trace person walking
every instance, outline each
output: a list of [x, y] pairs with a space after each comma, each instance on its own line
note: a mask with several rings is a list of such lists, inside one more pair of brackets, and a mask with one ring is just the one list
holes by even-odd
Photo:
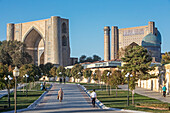
[[64, 93], [63, 92], [62, 88], [60, 88], [60, 90], [58, 92], [58, 98], [60, 102], [62, 102]]
[[165, 84], [163, 88], [162, 87], [163, 92], [163, 96], [166, 97], [166, 89]]
[[97, 95], [95, 91], [95, 89], [93, 89], [93, 91], [90, 96], [91, 96], [92, 102], [93, 107], [95, 107], [95, 100], [97, 99]]

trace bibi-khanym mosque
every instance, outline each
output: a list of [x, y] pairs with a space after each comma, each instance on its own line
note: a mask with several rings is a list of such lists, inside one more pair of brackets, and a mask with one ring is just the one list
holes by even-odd
[[23, 42], [26, 44], [26, 51], [32, 56], [33, 60], [32, 64], [38, 65], [42, 64], [51, 63], [57, 66], [62, 65], [60, 66], [74, 65], [77, 60], [77, 58], [70, 58], [70, 52], [69, 33], [69, 20], [67, 19], [62, 18], [58, 16], [52, 16], [51, 18], [47, 19], [29, 22], [23, 23], [14, 24], [12, 23], [7, 24], [7, 41], [10, 40], [15, 40]]
[[[14, 24], [12, 23], [7, 24], [7, 41], [10, 40], [15, 40], [23, 42], [26, 44], [26, 51], [32, 56], [33, 60], [32, 64], [38, 65], [42, 64], [51, 63], [57, 66], [61, 65], [62, 66], [66, 66], [73, 65], [79, 60], [76, 58], [71, 58], [70, 55], [69, 31], [69, 20], [67, 19], [62, 18], [58, 16], [52, 16], [51, 18], [47, 19], [29, 22], [23, 23]], [[120, 59], [121, 55], [120, 54], [120, 50], [123, 49], [129, 45], [133, 43], [135, 43], [144, 47], [148, 49], [151, 54], [153, 58], [153, 61], [158, 62], [162, 61], [161, 60], [161, 36], [159, 30], [155, 27], [155, 23], [153, 22], [149, 22], [148, 25], [144, 26], [117, 29], [119, 28], [116, 26], [112, 26], [111, 33], [111, 56], [110, 53], [110, 27], [108, 26], [104, 27], [104, 61], [106, 61]]]

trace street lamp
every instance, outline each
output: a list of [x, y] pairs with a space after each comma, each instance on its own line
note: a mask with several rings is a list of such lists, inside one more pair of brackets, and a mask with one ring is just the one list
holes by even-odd
[[[127, 102], [127, 106], [129, 106], [129, 77], [130, 77], [134, 76], [132, 74], [128, 73], [124, 76], [127, 78], [128, 78], [128, 97], [126, 98], [128, 98]], [[129, 75], [130, 75], [131, 76], [129, 76]]]
[[109, 85], [109, 76], [112, 74], [109, 72], [108, 71], [107, 76], [108, 80], [107, 78], [108, 86], [108, 93], [110, 96]]
[[15, 102], [15, 109], [14, 113], [17, 113], [17, 78], [19, 75], [19, 70], [16, 66], [15, 69], [13, 71], [13, 75], [15, 78], [15, 92], [14, 96]]
[[61, 80], [62, 72], [59, 72], [60, 78], [60, 85], [62, 82], [62, 78]]
[[5, 77], [4, 80], [7, 81], [8, 79], [8, 85], [7, 89], [8, 91], [8, 105], [10, 108], [10, 80], [14, 79], [9, 75], [7, 76], [9, 77]]
[[28, 87], [27, 86], [28, 86], [27, 82], [27, 78], [30, 76], [26, 74], [22, 77], [26, 78], [26, 98], [28, 96], [27, 92], [28, 94]]

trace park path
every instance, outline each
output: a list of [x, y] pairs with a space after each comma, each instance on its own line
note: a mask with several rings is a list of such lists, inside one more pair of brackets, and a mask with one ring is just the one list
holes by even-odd
[[[91, 113], [97, 112], [108, 113], [119, 113], [123, 111], [109, 111], [100, 109], [96, 107], [97, 108], [93, 108], [90, 101], [89, 97], [87, 97], [86, 93], [80, 89], [78, 85], [74, 84], [58, 84], [54, 83], [52, 88], [51, 89], [40, 102], [35, 108], [28, 111], [24, 111], [24, 113], [68, 113], [66, 112], [71, 113]], [[64, 92], [64, 98], [63, 102], [59, 102], [57, 99], [57, 93], [60, 88], [62, 88]]]
[[[137, 93], [148, 97], [157, 99], [164, 102], [170, 103], [170, 95], [168, 95], [165, 97], [163, 97], [162, 93], [154, 91], [152, 91], [148, 89], [136, 87], [135, 89], [135, 93]], [[128, 90], [128, 89], [127, 85], [119, 85], [119, 89], [120, 88], [123, 90]]]

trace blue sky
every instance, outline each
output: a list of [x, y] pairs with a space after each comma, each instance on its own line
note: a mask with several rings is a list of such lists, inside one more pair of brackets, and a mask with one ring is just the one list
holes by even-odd
[[155, 21], [155, 23], [161, 33], [162, 37], [162, 52], [170, 51], [170, 44], [169, 46], [170, 40], [170, 0], [0, 0], [0, 40], [6, 40], [6, 23], [20, 23], [37, 20], [49, 18], [52, 16], [58, 16], [69, 19], [70, 29], [70, 35], [71, 57], [79, 57], [84, 54], [88, 56], [91, 56], [95, 54], [100, 55], [103, 60], [104, 48], [104, 35], [103, 30], [104, 26], [117, 26], [121, 28], [140, 26], [147, 25], [149, 21]]

